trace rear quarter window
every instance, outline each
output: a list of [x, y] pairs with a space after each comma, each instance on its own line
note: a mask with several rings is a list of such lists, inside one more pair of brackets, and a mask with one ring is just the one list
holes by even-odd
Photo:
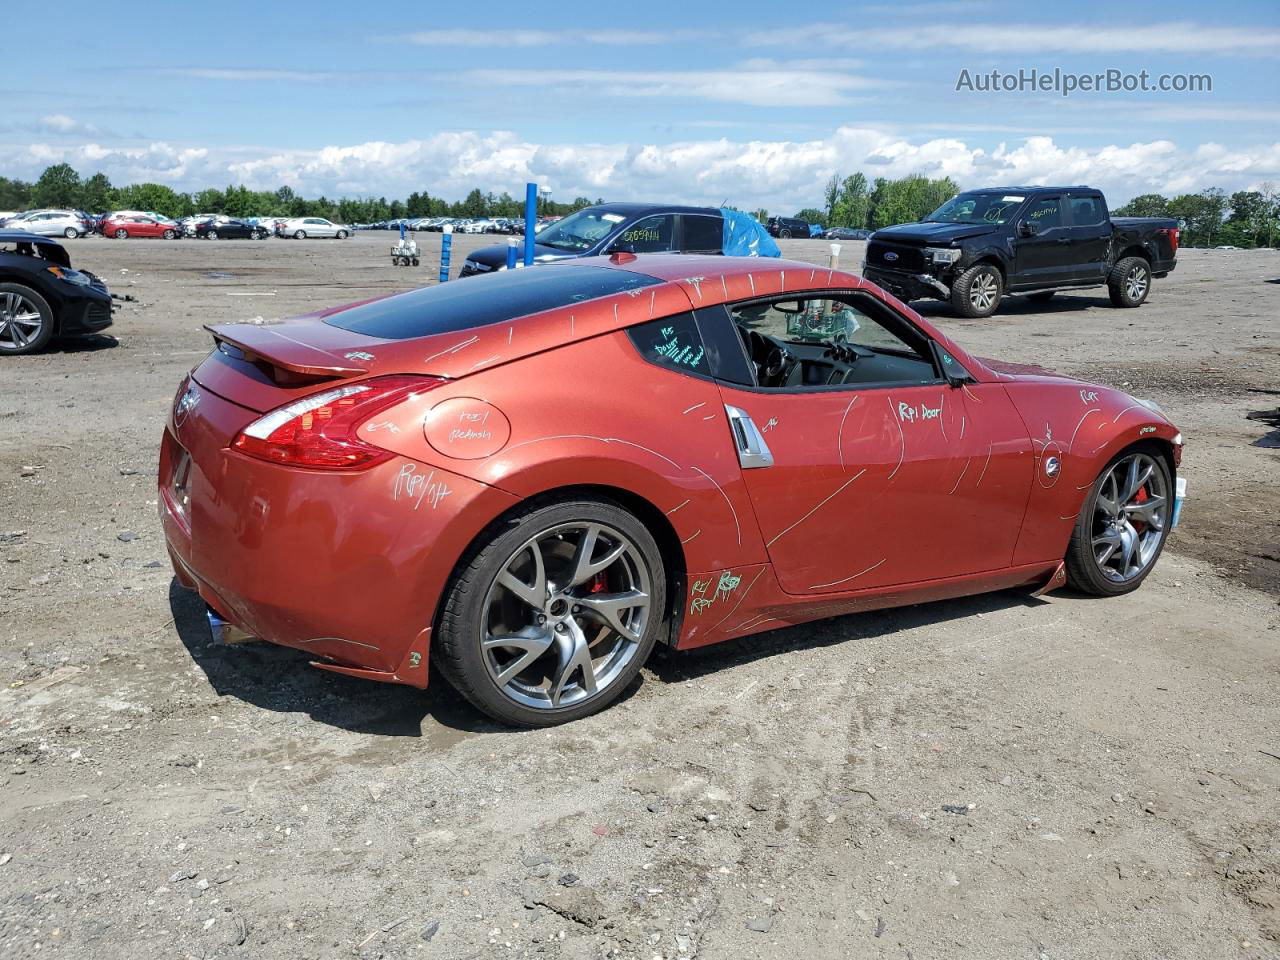
[[645, 360], [655, 365], [680, 372], [711, 376], [710, 363], [694, 316], [691, 312], [653, 321], [628, 329], [627, 333]]

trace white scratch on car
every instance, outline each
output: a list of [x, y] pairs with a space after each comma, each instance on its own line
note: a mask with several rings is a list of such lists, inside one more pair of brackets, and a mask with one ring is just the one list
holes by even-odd
[[874, 570], [886, 562], [888, 558], [883, 558], [878, 562], [863, 570], [850, 576], [834, 581], [813, 585], [808, 589], [817, 590], [846, 583], [858, 578]]
[[738, 546], [741, 546], [741, 530], [738, 517], [730, 499], [715, 479], [697, 466], [690, 467], [712, 483], [720, 494], [729, 508], [731, 512], [735, 525]]
[[715, 414], [712, 414], [705, 416], [701, 419], [705, 420], [703, 421], [712, 420], [716, 418]]
[[687, 499], [670, 510], [665, 512], [668, 517], [673, 514], [682, 508], [686, 505], [691, 502], [691, 499]]
[[656, 301], [656, 289], [651, 292], [650, 317], [651, 319], [653, 317], [656, 309], [655, 303]]
[[965, 435], [966, 423], [966, 418], [962, 413], [960, 435], [960, 439], [963, 439]]
[[1136, 409], [1143, 405], [1139, 404], [1131, 404], [1120, 411], [1113, 419], [1113, 424], [1117, 422], [1124, 414], [1131, 410]]
[[508, 325], [508, 344], [510, 345], [512, 342], [514, 330], [513, 325]]
[[706, 400], [693, 405], [685, 409], [682, 413], [686, 415], [694, 410], [695, 410], [706, 405]]
[[970, 390], [967, 384], [962, 384], [962, 389], [967, 397], [980, 404], [984, 401]]
[[899, 459], [893, 470], [887, 477], [887, 481], [891, 481], [901, 467], [905, 459], [905, 432], [899, 419], [894, 409], [892, 399], [890, 396], [887, 400], [890, 410], [895, 422], [899, 426], [900, 440], [900, 450]]
[[729, 294], [727, 289], [727, 285], [725, 277], [722, 273], [720, 277], [722, 285], [722, 289], [726, 300], [730, 299], [729, 298]]
[[785, 292], [785, 270], [781, 270], [780, 275], [781, 285], [780, 290]]
[[753, 275], [749, 272], [747, 275], [751, 289], [752, 295], [755, 295], [756, 292]]
[[1100, 411], [1098, 407], [1090, 407], [1082, 416], [1075, 429], [1068, 444], [1067, 452], [1071, 453], [1073, 444], [1080, 428], [1089, 415]]
[[699, 536], [702, 531], [699, 529], [687, 538], [681, 541], [681, 545], [686, 545]]
[[843, 452], [843, 434], [845, 423], [854, 403], [856, 403], [858, 396], [855, 395], [849, 402], [842, 416], [838, 430], [838, 451], [840, 464], [842, 471], [845, 469], [845, 464]]
[[945, 392], [940, 397], [938, 420], [940, 425], [940, 429], [944, 440], [949, 440], [945, 427]]
[[964, 466], [953, 487], [949, 492], [949, 496], [955, 493], [959, 486], [970, 464], [972, 457], [966, 459]]
[[479, 340], [479, 336], [473, 336], [469, 338], [426, 358], [423, 362], [427, 363], [436, 358], [449, 354], [453, 354], [473, 344]]
[[993, 448], [993, 444], [989, 441], [989, 447], [987, 456], [983, 468], [975, 485], [975, 489], [981, 483], [991, 459]]
[[494, 355], [475, 364], [471, 369], [474, 370], [482, 366], [490, 363], [499, 359], [501, 355]]
[[824, 505], [840, 493], [865, 473], [867, 468], [863, 468], [806, 513], [792, 524], [777, 534], [767, 542], [766, 547], [770, 546], [787, 533], [806, 520]]

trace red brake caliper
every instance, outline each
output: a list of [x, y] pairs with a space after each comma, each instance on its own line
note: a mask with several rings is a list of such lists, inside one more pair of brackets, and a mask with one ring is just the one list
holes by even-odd
[[[1134, 498], [1134, 502], [1138, 503], [1142, 503], [1149, 499], [1145, 486], [1139, 489]], [[1134, 521], [1134, 526], [1140, 533], [1145, 527], [1144, 521]]]
[[602, 571], [593, 577], [589, 590], [589, 594], [594, 594], [602, 592], [606, 589], [607, 585], [604, 572]]

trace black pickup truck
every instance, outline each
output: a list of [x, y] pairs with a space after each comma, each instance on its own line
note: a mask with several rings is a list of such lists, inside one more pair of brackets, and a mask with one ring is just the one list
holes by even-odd
[[1005, 295], [1025, 295], [1033, 301], [1045, 302], [1061, 290], [1107, 285], [1113, 306], [1134, 308], [1146, 300], [1153, 278], [1163, 278], [1175, 268], [1180, 226], [1175, 220], [1159, 218], [1111, 218], [1102, 192], [1085, 186], [1062, 187], [1001, 187], [959, 193], [921, 222], [896, 225], [875, 232], [868, 242], [863, 276], [905, 301], [933, 298], [947, 301], [963, 316], [976, 318], [992, 315]]

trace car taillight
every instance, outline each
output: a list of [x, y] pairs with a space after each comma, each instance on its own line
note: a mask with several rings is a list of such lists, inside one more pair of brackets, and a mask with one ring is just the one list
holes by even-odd
[[1171, 253], [1176, 254], [1178, 248], [1180, 237], [1180, 228], [1176, 227], [1172, 228], [1165, 228], [1159, 231], [1169, 236], [1171, 247]]
[[232, 448], [246, 455], [278, 464], [317, 469], [356, 470], [369, 468], [394, 456], [391, 452], [363, 441], [357, 435], [358, 428], [370, 418], [391, 405], [445, 383], [442, 378], [402, 375], [370, 379], [334, 388], [299, 400], [276, 409], [243, 429], [234, 439]]

